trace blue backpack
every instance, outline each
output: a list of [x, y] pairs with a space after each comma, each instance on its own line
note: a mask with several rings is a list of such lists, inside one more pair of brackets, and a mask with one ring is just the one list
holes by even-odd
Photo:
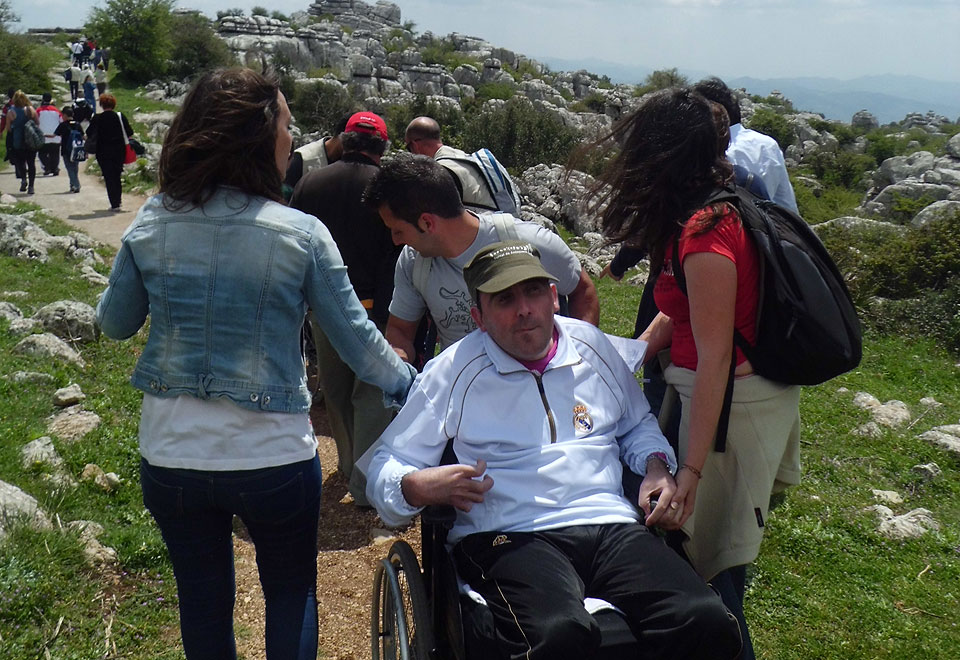
[[87, 161], [87, 155], [82, 131], [78, 129], [72, 129], [69, 136], [70, 150], [70, 160], [75, 163]]

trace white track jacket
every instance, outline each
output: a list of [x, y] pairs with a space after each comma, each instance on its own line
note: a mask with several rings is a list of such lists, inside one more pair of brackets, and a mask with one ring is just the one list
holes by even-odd
[[535, 531], [575, 525], [638, 521], [636, 508], [622, 495], [620, 458], [637, 474], [644, 475], [647, 458], [656, 451], [666, 454], [671, 472], [676, 470], [676, 457], [661, 433], [633, 373], [600, 330], [579, 320], [555, 317], [559, 333], [558, 350], [541, 377], [530, 371], [499, 348], [489, 335], [477, 329], [431, 361], [415, 382], [401, 411], [367, 455], [367, 496], [387, 525], [400, 525], [420, 511], [405, 501], [400, 486], [403, 476], [415, 470], [438, 465], [449, 437], [460, 463], [473, 465], [482, 457], [494, 482], [483, 503], [475, 504], [469, 513], [459, 511], [447, 541], [452, 544], [469, 534], [484, 531]]

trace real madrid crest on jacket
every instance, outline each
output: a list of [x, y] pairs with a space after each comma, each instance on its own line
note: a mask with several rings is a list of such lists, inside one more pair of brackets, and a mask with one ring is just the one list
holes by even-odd
[[591, 432], [593, 429], [593, 421], [586, 406], [579, 402], [573, 409], [574, 415], [573, 419], [575, 428], [578, 434], [585, 434]]

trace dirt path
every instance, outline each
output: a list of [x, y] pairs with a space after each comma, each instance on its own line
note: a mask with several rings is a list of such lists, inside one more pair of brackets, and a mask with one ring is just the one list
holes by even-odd
[[[358, 660], [370, 657], [369, 627], [372, 580], [375, 565], [387, 552], [389, 542], [373, 543], [370, 532], [381, 524], [374, 512], [355, 508], [347, 494], [345, 481], [336, 469], [337, 461], [336, 449], [326, 422], [326, 413], [322, 402], [311, 411], [324, 473], [323, 498], [318, 541], [318, 595], [320, 657], [326, 660]], [[121, 213], [111, 212], [102, 179], [84, 172], [85, 164], [80, 167], [81, 193], [69, 193], [69, 180], [62, 164], [59, 176], [36, 177], [34, 196], [18, 192], [19, 184], [11, 166], [0, 172], [0, 191], [41, 206], [50, 213], [105, 244], [119, 248], [122, 233], [132, 221], [146, 197], [124, 194]], [[234, 537], [237, 588], [235, 614], [238, 653], [246, 660], [264, 658], [264, 605], [256, 565], [254, 548], [239, 522]], [[402, 536], [419, 549], [419, 527], [403, 532]]]
[[85, 173], [87, 163], [81, 164], [79, 175], [81, 187], [80, 193], [69, 193], [69, 179], [62, 163], [59, 176], [42, 176], [38, 158], [34, 196], [19, 192], [19, 182], [11, 166], [0, 172], [0, 191], [12, 195], [19, 200], [37, 204], [74, 227], [83, 231], [102, 243], [119, 247], [121, 234], [132, 221], [146, 197], [124, 193], [122, 200], [123, 212], [111, 212], [105, 188], [101, 178]]

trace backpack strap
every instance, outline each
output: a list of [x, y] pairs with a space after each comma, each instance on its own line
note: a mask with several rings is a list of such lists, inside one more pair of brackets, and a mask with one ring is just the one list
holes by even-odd
[[506, 213], [495, 213], [488, 216], [494, 224], [499, 241], [515, 240], [519, 240], [519, 236], [516, 227], [516, 221], [513, 215]]
[[424, 257], [421, 253], [417, 252], [415, 254], [412, 272], [412, 281], [415, 288], [421, 295], [425, 297], [423, 293], [427, 286], [427, 282], [432, 265], [433, 257]]
[[[727, 381], [720, 413], [715, 434], [714, 449], [720, 453], [725, 452], [726, 441], [732, 402], [736, 365], [736, 350], [738, 342], [738, 338], [743, 339], [741, 333], [734, 327], [733, 345]], [[686, 282], [682, 270], [682, 264], [679, 253], [679, 232], [673, 239], [672, 267], [673, 273], [678, 286], [683, 294], [688, 297]]]

